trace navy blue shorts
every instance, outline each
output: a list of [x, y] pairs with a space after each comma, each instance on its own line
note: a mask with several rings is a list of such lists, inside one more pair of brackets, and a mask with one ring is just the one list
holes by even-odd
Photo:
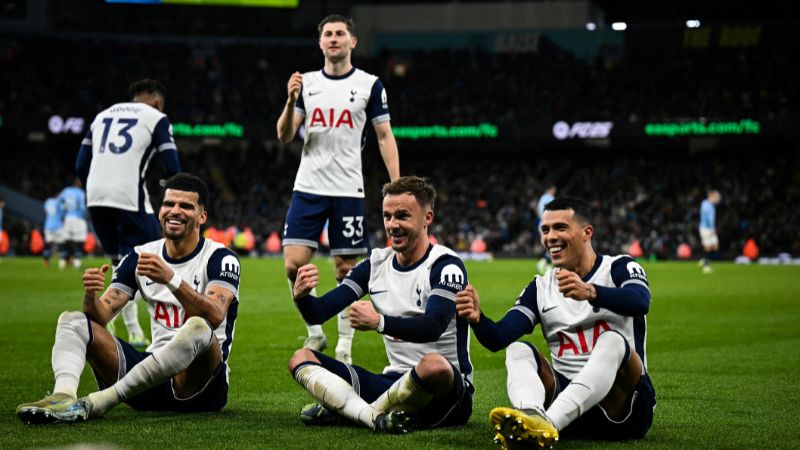
[[[568, 438], [615, 440], [639, 439], [645, 436], [652, 424], [653, 416], [656, 403], [656, 396], [654, 388], [647, 374], [643, 374], [640, 379], [633, 393], [628, 413], [624, 419], [617, 421], [610, 419], [599, 405], [595, 405], [561, 431], [560, 436]], [[554, 370], [557, 377], [556, 396], [572, 382], [564, 375]]]
[[[470, 383], [464, 380], [459, 370], [451, 364], [454, 375], [453, 389], [446, 395], [439, 398], [435, 398], [424, 408], [414, 413], [420, 426], [424, 428], [459, 426], [466, 424], [471, 416], [472, 410], [474, 389]], [[361, 398], [370, 404], [378, 399], [404, 373], [396, 372], [391, 372], [380, 374], [374, 374], [359, 366], [345, 364], [321, 353], [314, 351], [322, 366], [326, 369], [342, 378], [352, 386]]]
[[142, 212], [135, 212], [107, 207], [88, 207], [95, 233], [105, 253], [110, 256], [120, 258], [132, 251], [135, 246], [141, 245], [162, 238], [162, 233], [160, 225], [155, 215]]
[[369, 251], [369, 243], [367, 225], [365, 219], [365, 204], [363, 198], [322, 196], [294, 191], [285, 222], [283, 245], [300, 245], [317, 249], [321, 234], [327, 220], [328, 224], [328, 238], [332, 255], [363, 255]]
[[[172, 387], [172, 380], [166, 381], [125, 401], [132, 408], [139, 411], [169, 411], [186, 413], [219, 411], [226, 405], [228, 388], [227, 375], [227, 365], [221, 362], [206, 385], [201, 391], [189, 398], [183, 399], [178, 398]], [[130, 344], [116, 337], [118, 345], [117, 349], [121, 351], [119, 378], [123, 376], [135, 366], [149, 356], [150, 352], [139, 352]], [[102, 382], [100, 377], [95, 374], [101, 389], [109, 387]]]

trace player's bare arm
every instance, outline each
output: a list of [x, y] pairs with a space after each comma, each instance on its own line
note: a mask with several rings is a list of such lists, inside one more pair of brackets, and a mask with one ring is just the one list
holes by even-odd
[[109, 288], [102, 296], [98, 297], [98, 293], [104, 289], [105, 285], [105, 274], [110, 267], [106, 264], [98, 268], [90, 268], [85, 271], [83, 277], [84, 293], [84, 297], [82, 310], [87, 314], [96, 322], [104, 326], [124, 307], [130, 299], [129, 295], [115, 288]]
[[480, 302], [478, 293], [471, 284], [468, 284], [464, 290], [460, 291], [456, 295], [456, 309], [458, 315], [473, 324], [477, 324], [480, 319]]
[[277, 135], [279, 140], [284, 143], [289, 143], [293, 139], [302, 120], [302, 116], [294, 111], [294, 107], [300, 93], [302, 86], [302, 74], [296, 71], [291, 76], [287, 84], [287, 100], [277, 123]]
[[380, 151], [391, 181], [397, 180], [400, 176], [399, 155], [396, 141], [391, 128], [390, 121], [384, 121], [373, 126], [375, 130]]
[[293, 289], [294, 298], [296, 299], [304, 297], [310, 294], [313, 289], [319, 284], [319, 269], [313, 264], [306, 264], [298, 269]]
[[367, 300], [354, 302], [351, 306], [350, 316], [350, 324], [352, 328], [363, 331], [376, 330], [378, 327], [380, 320], [380, 315], [375, 311], [373, 303]]
[[[231, 291], [218, 286], [210, 285], [204, 294], [196, 291], [187, 283], [181, 280], [178, 288], [172, 292], [181, 304], [186, 312], [186, 318], [197, 316], [207, 320], [214, 329], [224, 320], [228, 307], [235, 297]], [[143, 252], [139, 256], [137, 267], [137, 273], [157, 283], [164, 285], [169, 284], [175, 275], [174, 271], [168, 267], [161, 257], [155, 254]]]
[[560, 292], [566, 297], [578, 300], [584, 300], [591, 301], [595, 299], [597, 295], [596, 290], [593, 284], [583, 282], [580, 276], [576, 273], [563, 268], [562, 268], [557, 271], [556, 276], [558, 283]]
[[228, 308], [235, 298], [234, 292], [217, 285], [212, 285], [208, 287], [204, 293], [196, 292], [189, 283], [182, 281], [179, 289], [172, 292], [186, 311], [186, 318], [197, 316], [206, 319], [209, 323], [212, 329], [216, 329], [222, 322], [225, 318]]

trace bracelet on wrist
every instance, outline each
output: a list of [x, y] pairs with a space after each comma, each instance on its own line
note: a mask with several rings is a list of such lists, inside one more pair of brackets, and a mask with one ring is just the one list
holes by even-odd
[[169, 289], [169, 290], [173, 292], [179, 289], [182, 283], [182, 279], [179, 274], [175, 273], [174, 274], [172, 278], [166, 285]]

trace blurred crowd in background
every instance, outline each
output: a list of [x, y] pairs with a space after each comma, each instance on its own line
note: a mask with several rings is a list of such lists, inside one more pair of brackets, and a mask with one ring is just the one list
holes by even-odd
[[[720, 190], [723, 199], [717, 210], [722, 256], [737, 257], [747, 239], [753, 237], [763, 254], [800, 253], [800, 207], [800, 167], [796, 151], [777, 148], [664, 152], [641, 148], [554, 149], [519, 138], [531, 125], [573, 119], [615, 120], [629, 123], [680, 117], [749, 117], [762, 120], [790, 119], [797, 114], [799, 61], [767, 48], [738, 48], [713, 51], [676, 51], [671, 54], [636, 53], [611, 59], [582, 60], [544, 41], [537, 53], [494, 54], [477, 50], [383, 51], [372, 57], [356, 53], [355, 65], [380, 77], [387, 88], [393, 125], [496, 123], [517, 140], [504, 149], [504, 143], [473, 144], [463, 153], [458, 140], [433, 144], [423, 150], [400, 141], [401, 172], [430, 177], [440, 195], [432, 233], [438, 241], [460, 251], [469, 251], [474, 240], [484, 241], [488, 251], [501, 256], [539, 256], [543, 250], [538, 243], [536, 202], [549, 184], [556, 184], [559, 195], [583, 196], [595, 209], [596, 245], [605, 253], [627, 252], [636, 240], [646, 256], [674, 258], [681, 243], [699, 252], [697, 229], [699, 206], [709, 187]], [[177, 140], [183, 169], [203, 177], [211, 185], [211, 226], [250, 230], [254, 238], [254, 253], [263, 253], [268, 236], [281, 232], [299, 159], [299, 144], [284, 147], [274, 143], [275, 123], [286, 97], [286, 81], [293, 70], [316, 70], [322, 62], [312, 39], [305, 48], [234, 41], [126, 41], [83, 36], [71, 37], [0, 36], [0, 71], [3, 75], [0, 103], [4, 131], [15, 133], [14, 126], [45, 122], [54, 114], [91, 118], [102, 109], [125, 99], [128, 83], [143, 77], [159, 78], [167, 88], [165, 111], [173, 123], [241, 123], [247, 132], [243, 139], [200, 145]], [[59, 141], [56, 136], [22, 150], [4, 149], [0, 180], [8, 187], [42, 202], [71, 183], [79, 138]], [[385, 243], [380, 214], [380, 188], [386, 177], [373, 141], [363, 154], [373, 247]], [[27, 254], [30, 232], [42, 225], [6, 216], [4, 226], [11, 238], [10, 253]], [[675, 83], [692, 72], [692, 85]], [[150, 183], [152, 192], [157, 193], [158, 169]]]

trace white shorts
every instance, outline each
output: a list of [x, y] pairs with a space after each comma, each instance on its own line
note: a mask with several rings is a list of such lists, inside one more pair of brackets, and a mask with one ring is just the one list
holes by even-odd
[[78, 242], [82, 242], [86, 241], [88, 230], [87, 223], [85, 219], [69, 216], [64, 218], [63, 234], [63, 238], [65, 241]]
[[717, 235], [715, 229], [707, 228], [699, 228], [699, 232], [701, 239], [701, 243], [704, 248], [713, 247], [718, 247], [719, 243]]
[[44, 230], [44, 239], [46, 243], [60, 244], [64, 242], [63, 227], [55, 230]]

